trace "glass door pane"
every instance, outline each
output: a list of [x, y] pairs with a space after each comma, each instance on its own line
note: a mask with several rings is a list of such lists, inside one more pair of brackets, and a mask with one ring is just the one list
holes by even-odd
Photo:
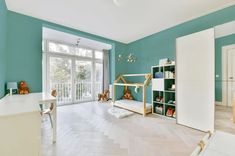
[[95, 92], [94, 90], [96, 99], [98, 97], [96, 96], [100, 93], [102, 93], [103, 89], [102, 85], [103, 87], [103, 64], [101, 63], [95, 63]]
[[75, 72], [74, 76], [75, 80], [74, 82], [75, 90], [75, 100], [76, 102], [81, 101], [85, 101], [92, 100], [92, 75], [91, 77], [92, 71], [92, 65], [91, 61], [75, 61]]
[[72, 63], [71, 59], [64, 58], [60, 57], [49, 57], [49, 65], [50, 63], [49, 70], [49, 78], [50, 90], [56, 89], [57, 91], [57, 96], [59, 106], [61, 104], [71, 103], [72, 101], [72, 78]]

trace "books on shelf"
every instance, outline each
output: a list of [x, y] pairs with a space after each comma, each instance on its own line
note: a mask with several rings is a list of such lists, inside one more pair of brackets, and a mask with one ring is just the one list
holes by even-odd
[[163, 78], [164, 76], [163, 77], [163, 72], [155, 72], [154, 77], [155, 78]]
[[165, 79], [174, 79], [175, 77], [173, 72], [171, 71], [165, 71], [164, 73]]

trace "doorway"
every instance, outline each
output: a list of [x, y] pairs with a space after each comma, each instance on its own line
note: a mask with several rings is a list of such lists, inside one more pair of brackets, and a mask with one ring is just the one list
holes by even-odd
[[222, 102], [224, 106], [228, 106], [231, 107], [234, 99], [235, 97], [235, 44], [227, 46], [224, 46], [222, 49]]
[[63, 105], [82, 102], [91, 101], [95, 100], [98, 93], [102, 92], [103, 88], [103, 52], [89, 48], [80, 46], [78, 47], [64, 43], [59, 42], [55, 41], [44, 41], [44, 56], [45, 82], [45, 86], [46, 92], [50, 92], [50, 90], [56, 89], [58, 93], [57, 99], [58, 101], [58, 105]]

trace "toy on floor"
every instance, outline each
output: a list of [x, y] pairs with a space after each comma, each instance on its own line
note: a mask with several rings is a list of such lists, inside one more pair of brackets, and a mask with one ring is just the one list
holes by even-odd
[[108, 101], [109, 99], [109, 92], [110, 94], [109, 90], [105, 90], [104, 93], [100, 94], [98, 94], [98, 101]]
[[28, 87], [25, 81], [20, 81], [19, 84], [19, 94], [29, 94], [29, 92], [30, 92]]
[[129, 87], [125, 87], [124, 92], [124, 94], [122, 98], [125, 99], [129, 100], [133, 100], [134, 99], [132, 95], [131, 96], [131, 91], [127, 88]]

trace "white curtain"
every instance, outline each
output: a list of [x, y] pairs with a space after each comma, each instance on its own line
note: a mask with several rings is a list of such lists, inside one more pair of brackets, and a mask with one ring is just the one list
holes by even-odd
[[103, 90], [109, 89], [109, 51], [107, 50], [103, 50]]

